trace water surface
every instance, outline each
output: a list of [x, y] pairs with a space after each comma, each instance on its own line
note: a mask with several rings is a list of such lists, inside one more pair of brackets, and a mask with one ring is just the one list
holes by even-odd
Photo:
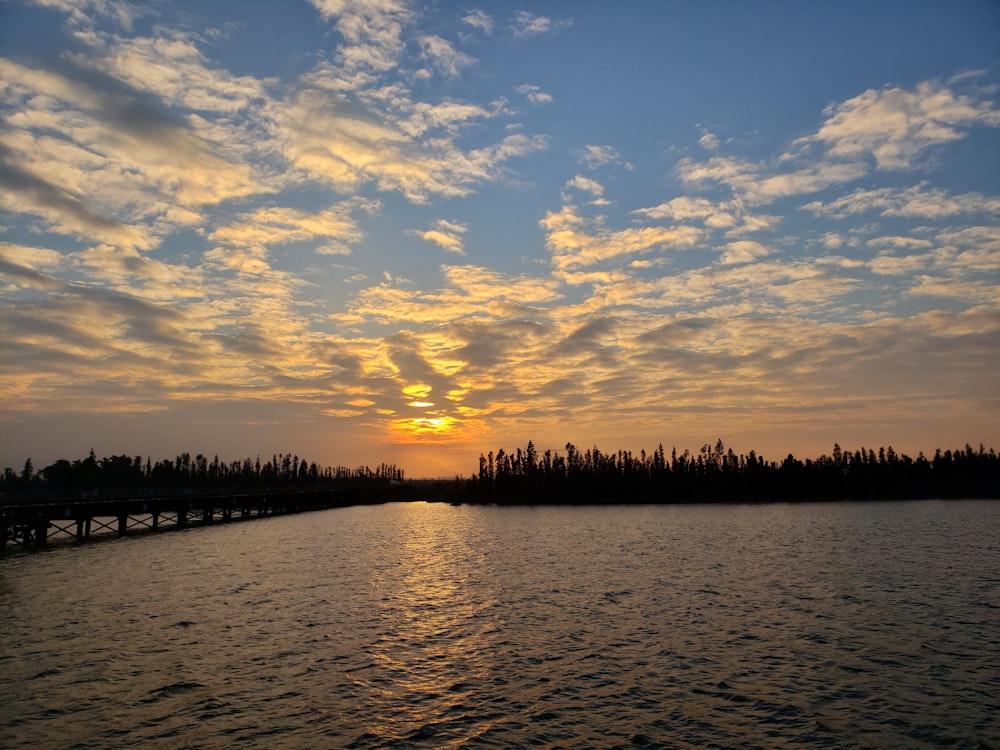
[[483, 507], [417, 503], [340, 509], [55, 548], [0, 559], [0, 747], [314, 748], [567, 747], [1000, 748], [1000, 502], [925, 502], [593, 507]]

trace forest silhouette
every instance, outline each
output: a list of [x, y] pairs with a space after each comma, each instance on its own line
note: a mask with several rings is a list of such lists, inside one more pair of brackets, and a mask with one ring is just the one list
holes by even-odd
[[0, 480], [0, 491], [43, 491], [62, 492], [73, 491], [153, 489], [162, 490], [197, 488], [206, 490], [277, 489], [299, 489], [340, 488], [346, 486], [404, 480], [404, 472], [394, 464], [381, 464], [374, 468], [363, 466], [354, 468], [321, 466], [292, 454], [276, 454], [266, 460], [246, 458], [225, 463], [216, 455], [210, 460], [202, 454], [194, 456], [184, 452], [173, 459], [152, 460], [141, 456], [116, 455], [98, 459], [92, 449], [87, 458], [70, 461], [63, 458], [36, 472], [30, 459], [26, 461], [23, 470], [19, 473], [8, 467]]
[[514, 504], [529, 503], [771, 501], [932, 498], [1000, 498], [1000, 459], [992, 448], [937, 450], [931, 459], [921, 453], [914, 459], [891, 448], [844, 450], [836, 443], [831, 454], [801, 461], [789, 453], [781, 462], [767, 460], [753, 451], [737, 455], [719, 439], [715, 444], [706, 444], [696, 453], [672, 449], [668, 456], [661, 443], [655, 450], [603, 452], [595, 446], [584, 451], [567, 442], [564, 452], [549, 450], [539, 453], [532, 442], [511, 452], [502, 448], [479, 456], [478, 470], [467, 478], [407, 483], [407, 493], [399, 493], [399, 484], [405, 481], [404, 470], [391, 463], [374, 467], [323, 467], [292, 454], [276, 454], [266, 460], [246, 458], [228, 463], [189, 453], [156, 461], [138, 456], [117, 455], [98, 459], [92, 450], [87, 458], [71, 461], [62, 459], [36, 472], [29, 458], [20, 473], [8, 467], [0, 478], [0, 491], [38, 495], [114, 491], [170, 492], [180, 489], [213, 492], [308, 489], [395, 488], [384, 493], [387, 499], [445, 500], [455, 502]]
[[753, 452], [737, 455], [721, 441], [703, 446], [698, 453], [672, 451], [668, 457], [661, 443], [652, 453], [623, 451], [604, 453], [596, 447], [582, 451], [568, 442], [564, 455], [547, 450], [539, 454], [530, 440], [526, 448], [479, 455], [479, 471], [466, 488], [470, 500], [495, 502], [526, 501], [556, 502], [605, 501], [666, 502], [751, 500], [872, 499], [983, 497], [1000, 497], [1000, 459], [992, 448], [937, 450], [930, 460], [921, 452], [915, 459], [889, 448], [844, 450], [836, 443], [830, 456], [801, 460], [789, 454], [780, 462], [767, 460]]

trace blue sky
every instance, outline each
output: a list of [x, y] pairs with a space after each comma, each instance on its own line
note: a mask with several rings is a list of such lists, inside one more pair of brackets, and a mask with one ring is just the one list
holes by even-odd
[[885, 444], [913, 453], [977, 442], [1000, 446], [1000, 228], [1000, 9], [995, 2], [861, 2], [407, 3], [401, 0], [225, 3], [38, 0], [0, 4], [0, 210], [0, 312], [6, 356], [0, 362], [0, 465], [87, 455], [205, 453], [227, 459], [289, 451], [325, 464], [397, 462], [412, 476], [474, 472], [479, 452], [534, 442], [540, 449], [597, 444], [603, 449], [697, 448], [714, 440], [777, 457]]

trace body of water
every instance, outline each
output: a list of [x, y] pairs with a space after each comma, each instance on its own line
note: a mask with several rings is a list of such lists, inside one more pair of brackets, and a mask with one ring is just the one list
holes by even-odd
[[414, 503], [339, 509], [11, 554], [0, 560], [0, 746], [11, 748], [377, 748], [648, 747], [685, 748], [1000, 748], [1000, 502], [922, 502], [746, 505], [547, 507], [485, 507]]

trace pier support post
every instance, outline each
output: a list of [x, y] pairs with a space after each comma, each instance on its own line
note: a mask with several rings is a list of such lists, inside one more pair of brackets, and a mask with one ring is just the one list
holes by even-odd
[[76, 521], [76, 541], [81, 543], [84, 539], [85, 527], [85, 520], [81, 518]]
[[184, 528], [187, 524], [187, 511], [183, 509], [178, 509], [177, 514], [177, 528]]
[[127, 525], [128, 515], [119, 515], [118, 518], [118, 524], [117, 533], [119, 537], [125, 536], [127, 532]]
[[159, 515], [158, 511], [153, 511], [151, 514], [151, 527], [154, 531], [158, 529], [158, 525]]

